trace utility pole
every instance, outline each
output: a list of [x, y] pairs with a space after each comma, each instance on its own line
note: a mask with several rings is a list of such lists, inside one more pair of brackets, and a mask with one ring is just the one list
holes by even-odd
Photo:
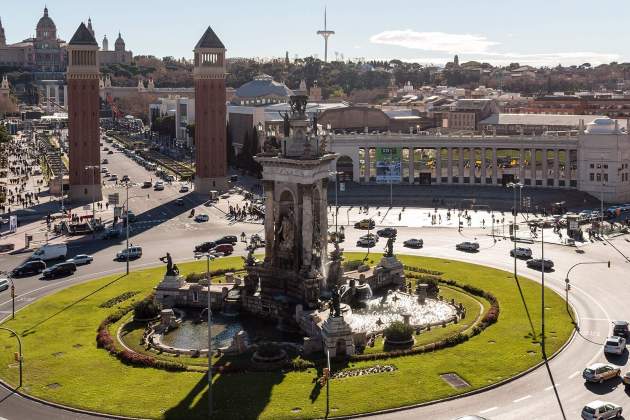
[[541, 338], [542, 354], [544, 359], [547, 359], [546, 353], [545, 342], [545, 278], [545, 270], [544, 247], [544, 227], [541, 231], [541, 334]]
[[129, 216], [129, 181], [126, 181], [125, 186], [126, 184], [126, 210], [125, 208], [126, 214], [125, 220], [126, 228], [126, 273], [128, 276], [129, 272], [129, 257], [130, 259], [129, 250], [129, 223], [130, 225]]

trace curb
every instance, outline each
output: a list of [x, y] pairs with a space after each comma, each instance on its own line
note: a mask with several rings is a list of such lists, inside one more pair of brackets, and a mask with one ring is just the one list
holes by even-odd
[[[528, 369], [502, 381], [474, 390], [461, 394], [436, 400], [405, 406], [371, 412], [344, 416], [337, 416], [327, 417], [327, 419], [352, 419], [370, 417], [378, 415], [400, 412], [416, 408], [425, 407], [468, 397], [492, 390], [512, 382], [529, 374], [543, 366], [546, 362], [542, 361]], [[574, 341], [577, 331], [574, 327], [571, 336], [554, 354], [547, 358], [547, 361], [551, 361], [563, 351]], [[572, 304], [570, 304], [573, 310], [575, 311]]]
[[[440, 399], [405, 406], [363, 413], [341, 416], [329, 416], [325, 419], [352, 419], [370, 417], [378, 415], [400, 412], [412, 409], [434, 405], [445, 402], [461, 399], [486, 392], [512, 382], [525, 376], [543, 366], [546, 362], [542, 361], [535, 365], [509, 378], [481, 388], [464, 393]], [[23, 398], [46, 406], [63, 410], [74, 413], [82, 414], [109, 419], [138, 420], [142, 420], [145, 418], [137, 417], [131, 417], [98, 412], [69, 406], [54, 402], [45, 400], [28, 394], [13, 387], [0, 378], [0, 385], [12, 394], [15, 394]], [[557, 351], [547, 358], [547, 361], [551, 361], [561, 353], [574, 341], [577, 330], [573, 328], [571, 336]], [[27, 307], [36, 302], [35, 300], [18, 309], [16, 312]], [[10, 315], [8, 315], [0, 320], [0, 323], [6, 322]], [[569, 303], [573, 311], [577, 315], [573, 304]], [[491, 266], [483, 266], [488, 267], [505, 271], [505, 270]], [[560, 294], [551, 288], [549, 290], [555, 293]], [[454, 260], [469, 263], [471, 262], [460, 260]], [[96, 279], [86, 279], [87, 282]], [[142, 269], [152, 268], [150, 267], [144, 267]], [[58, 292], [65, 288], [61, 288]]]

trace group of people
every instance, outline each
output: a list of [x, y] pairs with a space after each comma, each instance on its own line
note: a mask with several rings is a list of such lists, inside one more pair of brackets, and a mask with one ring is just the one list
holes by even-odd
[[[8, 144], [6, 152], [8, 157], [7, 164], [5, 185], [2, 192], [5, 194], [5, 203], [0, 204], [0, 211], [7, 214], [11, 213], [12, 207], [23, 208], [31, 207], [40, 203], [41, 187], [44, 183], [43, 179], [35, 179], [35, 168], [39, 168], [38, 151], [33, 142], [29, 142], [26, 138], [16, 137]], [[32, 182], [32, 189], [29, 189], [29, 181]]]
[[234, 205], [229, 205], [228, 209], [229, 208], [227, 216], [230, 220], [235, 221], [254, 220], [258, 220], [264, 217], [264, 213], [262, 213], [258, 207], [252, 202], [245, 201], [244, 203]]

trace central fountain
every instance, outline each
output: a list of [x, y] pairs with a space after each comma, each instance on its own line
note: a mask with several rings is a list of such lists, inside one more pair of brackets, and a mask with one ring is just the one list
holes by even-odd
[[[272, 323], [281, 333], [304, 336], [302, 349], [305, 353], [326, 351], [332, 356], [353, 355], [357, 348], [365, 347], [366, 335], [380, 332], [393, 322], [402, 320], [417, 328], [449, 322], [457, 318], [457, 307], [426, 295], [426, 288], [418, 287], [418, 297], [403, 291], [406, 285], [403, 266], [393, 253], [394, 238], [389, 238], [383, 258], [373, 267], [363, 266], [345, 273], [343, 269], [343, 251], [335, 241], [328, 256], [328, 212], [327, 193], [329, 173], [338, 155], [326, 151], [326, 143], [318, 134], [317, 120], [311, 123], [306, 115], [307, 94], [298, 91], [291, 98], [291, 112], [284, 114], [284, 136], [280, 142], [268, 140], [255, 160], [262, 165], [265, 207], [265, 259], [259, 262], [253, 255], [255, 248], [253, 243], [245, 260], [246, 275], [242, 279], [226, 274], [227, 283], [210, 287], [201, 283], [191, 284], [169, 272], [156, 289], [156, 296], [163, 307], [171, 306], [204, 308], [210, 292], [212, 310], [220, 310], [227, 325], [233, 320], [233, 328], [225, 326], [222, 331], [230, 331], [221, 344], [226, 344], [230, 336], [237, 338], [241, 325], [237, 314], [243, 312]], [[178, 336], [188, 337], [195, 334], [184, 321], [172, 337], [164, 336], [163, 342], [179, 343]]]

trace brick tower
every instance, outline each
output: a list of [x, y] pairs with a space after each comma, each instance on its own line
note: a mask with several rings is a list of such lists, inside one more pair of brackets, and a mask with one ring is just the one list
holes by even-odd
[[194, 50], [195, 116], [195, 140], [196, 160], [195, 193], [208, 195], [210, 190], [226, 190], [228, 185], [227, 180], [226, 126], [225, 55], [225, 46], [209, 26]]
[[94, 37], [86, 26], [82, 22], [67, 46], [69, 61], [67, 71], [68, 99], [69, 143], [69, 178], [70, 188], [69, 195], [72, 202], [84, 203], [102, 200], [100, 173], [99, 128], [99, 65], [97, 55], [98, 45]]

